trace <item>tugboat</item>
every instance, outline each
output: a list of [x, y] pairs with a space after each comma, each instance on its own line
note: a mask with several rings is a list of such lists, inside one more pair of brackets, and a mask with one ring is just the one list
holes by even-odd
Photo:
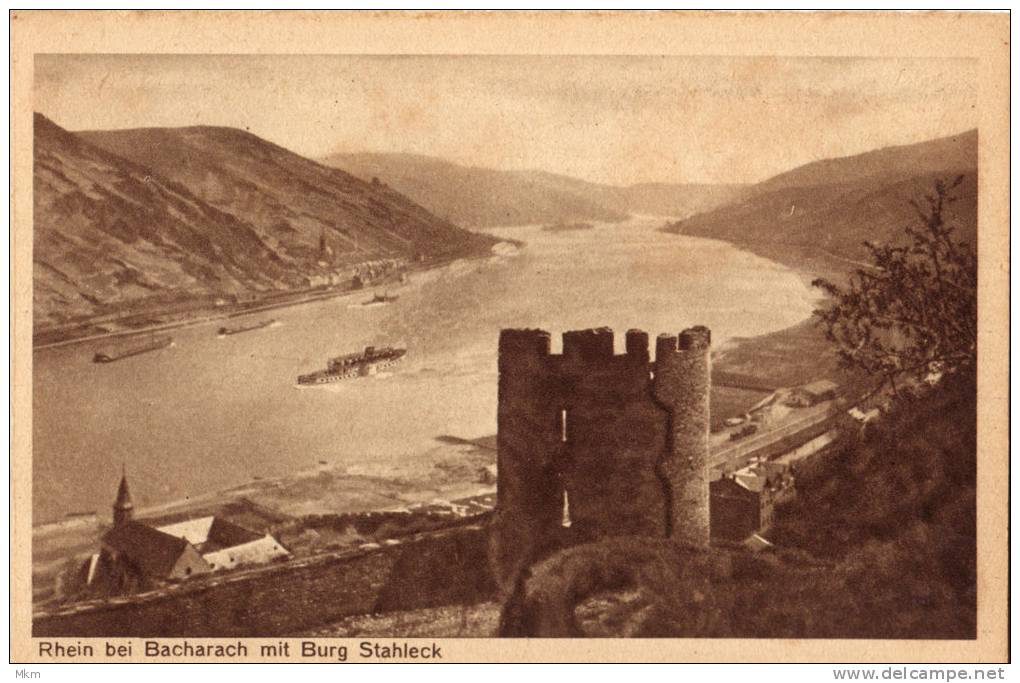
[[235, 327], [220, 327], [217, 333], [220, 336], [232, 335], [264, 328], [271, 325], [276, 321], [273, 319], [269, 319], [252, 324]]
[[331, 383], [374, 375], [380, 370], [394, 365], [402, 361], [408, 351], [403, 348], [386, 347], [378, 348], [369, 345], [363, 352], [340, 356], [329, 359], [326, 369], [303, 375], [298, 376], [297, 383], [301, 385], [311, 385]]
[[380, 295], [381, 294], [375, 293], [372, 299], [365, 301], [362, 305], [366, 306], [384, 304], [392, 303], [399, 298], [397, 295], [389, 295], [388, 293]]
[[157, 350], [168, 347], [173, 343], [172, 337], [168, 335], [154, 337], [150, 340], [141, 344], [127, 346], [127, 345], [105, 351], [101, 351], [96, 353], [93, 358], [93, 362], [98, 363], [109, 363], [129, 357]]

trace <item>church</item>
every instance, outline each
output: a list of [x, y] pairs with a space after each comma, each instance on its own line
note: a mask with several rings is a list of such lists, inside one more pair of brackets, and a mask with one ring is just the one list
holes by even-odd
[[271, 534], [252, 531], [218, 516], [199, 517], [157, 527], [134, 519], [134, 507], [126, 475], [122, 476], [113, 509], [113, 527], [102, 536], [100, 551], [89, 558], [83, 567], [83, 583], [87, 592], [99, 595], [115, 595], [151, 589], [169, 582], [175, 582], [218, 571], [262, 564], [291, 555]]

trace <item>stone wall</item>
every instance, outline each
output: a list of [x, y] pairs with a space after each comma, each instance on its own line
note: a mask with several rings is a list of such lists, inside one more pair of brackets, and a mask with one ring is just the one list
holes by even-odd
[[704, 546], [709, 542], [708, 480], [707, 473], [710, 383], [709, 330], [700, 327], [657, 338], [655, 362], [650, 363], [648, 334], [637, 329], [626, 332], [625, 354], [615, 355], [613, 331], [604, 328], [565, 332], [562, 355], [552, 354], [550, 334], [541, 330], [502, 330], [499, 349], [497, 538], [495, 544], [497, 574], [508, 580], [523, 566], [562, 544], [614, 536], [670, 537], [687, 545]]
[[34, 616], [33, 636], [148, 637], [201, 637], [268, 636], [292, 634], [350, 615], [479, 602], [493, 598], [495, 586], [486, 566], [487, 531], [478, 524], [422, 535], [380, 549], [330, 554], [287, 562], [242, 573], [233, 573], [187, 582], [153, 593], [73, 606], [62, 611]]

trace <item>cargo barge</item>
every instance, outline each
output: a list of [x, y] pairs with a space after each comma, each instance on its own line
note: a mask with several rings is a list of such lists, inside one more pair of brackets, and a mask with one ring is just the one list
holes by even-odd
[[168, 335], [162, 336], [154, 337], [148, 341], [133, 345], [126, 345], [113, 349], [97, 352], [93, 358], [93, 362], [98, 363], [109, 363], [129, 357], [169, 347], [173, 342], [173, 338]]
[[220, 336], [227, 336], [265, 328], [275, 323], [275, 318], [247, 325], [243, 325], [235, 327], [222, 327], [216, 332]]
[[406, 355], [407, 350], [403, 348], [386, 347], [378, 348], [369, 345], [362, 353], [350, 354], [329, 359], [326, 369], [298, 376], [297, 383], [301, 385], [311, 385], [331, 383], [374, 375], [380, 370], [390, 367], [402, 361]]

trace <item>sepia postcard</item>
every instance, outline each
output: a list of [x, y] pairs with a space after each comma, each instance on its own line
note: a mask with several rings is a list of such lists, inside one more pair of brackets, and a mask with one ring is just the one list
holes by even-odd
[[11, 13], [11, 661], [23, 662], [1004, 662], [1008, 660], [1009, 13], [16, 11]]

